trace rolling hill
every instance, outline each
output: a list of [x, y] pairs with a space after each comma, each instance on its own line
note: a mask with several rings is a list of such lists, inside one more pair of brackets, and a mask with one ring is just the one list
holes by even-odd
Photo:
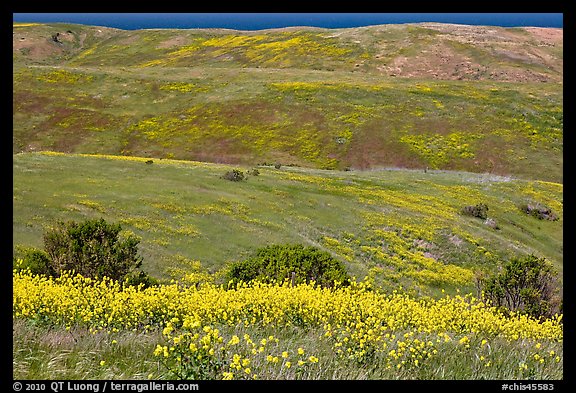
[[130, 31], [90, 26], [62, 24], [14, 24], [13, 33], [13, 152], [48, 150], [75, 153], [130, 155], [248, 165], [271, 163], [325, 169], [369, 169], [387, 167], [458, 170], [561, 182], [563, 158], [563, 38], [562, 29], [482, 27], [426, 23], [342, 29], [294, 28], [250, 32], [219, 29], [155, 29]]

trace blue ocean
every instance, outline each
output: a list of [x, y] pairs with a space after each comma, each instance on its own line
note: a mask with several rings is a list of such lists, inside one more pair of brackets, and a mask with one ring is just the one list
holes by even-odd
[[154, 28], [224, 28], [240, 30], [256, 30], [294, 26], [309, 26], [329, 28], [343, 28], [385, 24], [432, 22], [510, 27], [530, 26], [539, 27], [563, 27], [563, 13], [558, 13], [13, 13], [13, 22], [40, 22], [49, 23], [62, 22], [111, 27], [127, 30]]

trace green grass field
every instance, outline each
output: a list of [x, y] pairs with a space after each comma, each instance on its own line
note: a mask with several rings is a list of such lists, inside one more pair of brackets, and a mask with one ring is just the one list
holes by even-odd
[[[291, 369], [271, 370], [257, 379], [284, 380], [298, 379], [319, 380], [431, 380], [535, 380], [553, 381], [564, 379], [562, 363], [556, 361], [556, 356], [563, 356], [562, 343], [547, 342], [539, 345], [530, 339], [512, 343], [504, 339], [491, 340], [489, 347], [473, 336], [470, 346], [464, 350], [457, 340], [446, 342], [433, 335], [416, 335], [421, 339], [433, 341], [440, 356], [434, 356], [421, 366], [387, 369], [384, 355], [366, 364], [344, 360], [333, 356], [331, 346], [315, 330], [285, 329], [279, 333], [270, 329], [225, 329], [241, 336], [247, 332], [256, 343], [274, 333], [280, 342], [275, 346], [286, 352], [296, 353], [298, 348], [306, 348], [322, 361], [315, 365], [311, 365], [298, 377]], [[94, 334], [81, 328], [69, 330], [32, 326], [21, 321], [15, 321], [14, 329], [13, 379], [46, 380], [117, 380], [146, 380], [173, 379], [160, 359], [152, 353], [156, 343], [162, 342], [162, 334], [157, 331], [147, 333], [127, 331], [112, 333], [101, 332]], [[267, 362], [263, 359], [251, 363], [252, 370], [266, 369]], [[533, 357], [538, 354], [545, 360], [542, 364]], [[279, 350], [276, 355], [281, 359]]]
[[[533, 253], [547, 258], [562, 273], [562, 184], [460, 172], [401, 170], [354, 171], [344, 172], [287, 167], [258, 167], [260, 174], [242, 182], [232, 182], [221, 178], [232, 166], [173, 160], [153, 160], [153, 164], [146, 164], [147, 158], [128, 158], [120, 156], [88, 156], [68, 154], [25, 153], [14, 156], [14, 203], [13, 243], [42, 248], [42, 233], [57, 221], [102, 217], [141, 237], [140, 249], [144, 259], [144, 269], [155, 277], [169, 279], [171, 269], [185, 267], [187, 261], [199, 261], [205, 269], [215, 272], [231, 261], [242, 260], [264, 245], [278, 243], [301, 243], [325, 249], [344, 262], [351, 274], [361, 279], [370, 273], [386, 287], [404, 286], [408, 290], [429, 295], [443, 289], [453, 292], [457, 289], [472, 290], [474, 271], [493, 271], [512, 255]], [[556, 221], [539, 220], [522, 212], [519, 207], [522, 203], [541, 204], [549, 207], [561, 218]], [[499, 229], [488, 227], [482, 219], [459, 214], [463, 206], [487, 203], [488, 217], [495, 220]], [[248, 173], [251, 167], [237, 167]]]

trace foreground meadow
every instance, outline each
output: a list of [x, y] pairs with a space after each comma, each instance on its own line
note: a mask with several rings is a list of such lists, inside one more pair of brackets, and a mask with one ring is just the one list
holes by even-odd
[[229, 288], [211, 284], [187, 285], [178, 282], [147, 288], [128, 286], [109, 280], [93, 280], [68, 274], [56, 279], [15, 272], [13, 276], [14, 350], [14, 379], [66, 378], [173, 379], [533, 379], [550, 380], [563, 378], [563, 330], [560, 316], [541, 322], [522, 315], [506, 315], [470, 296], [446, 296], [440, 299], [416, 298], [397, 292], [385, 294], [364, 283], [353, 283], [350, 287], [320, 288], [310, 284], [244, 284]]

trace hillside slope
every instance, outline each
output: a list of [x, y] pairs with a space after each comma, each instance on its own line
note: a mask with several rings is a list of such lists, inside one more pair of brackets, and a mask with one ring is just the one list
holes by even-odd
[[14, 24], [14, 82], [13, 151], [54, 150], [68, 152], [133, 155], [252, 165], [273, 162], [328, 169], [364, 169], [386, 167], [449, 169], [491, 173], [562, 182], [563, 146], [562, 29], [502, 28], [432, 24], [388, 25], [349, 29], [296, 28], [250, 32], [217, 29], [167, 30], [160, 29], [129, 31], [90, 26]]
[[[147, 158], [112, 156], [91, 156], [56, 153], [23, 153], [14, 156], [14, 243], [42, 247], [42, 232], [59, 220], [80, 220], [103, 217], [140, 236], [145, 270], [157, 277], [168, 278], [176, 269], [193, 270], [195, 259], [212, 272], [222, 269], [228, 262], [245, 259], [259, 247], [274, 243], [298, 243], [317, 246], [330, 252], [345, 263], [349, 273], [361, 279], [369, 275], [382, 286], [393, 288], [403, 285], [406, 291], [438, 295], [440, 289], [473, 291], [475, 271], [493, 272], [512, 256], [532, 253], [545, 257], [562, 273], [563, 188], [561, 184], [458, 172], [389, 170], [364, 172], [341, 172], [282, 167], [259, 167], [260, 175], [238, 183], [220, 178], [234, 166], [172, 160], [156, 160], [146, 165]], [[554, 221], [540, 220], [523, 212], [520, 207], [524, 204], [548, 206], [560, 218]], [[460, 214], [463, 207], [484, 203], [488, 206], [488, 216], [493, 222]]]

